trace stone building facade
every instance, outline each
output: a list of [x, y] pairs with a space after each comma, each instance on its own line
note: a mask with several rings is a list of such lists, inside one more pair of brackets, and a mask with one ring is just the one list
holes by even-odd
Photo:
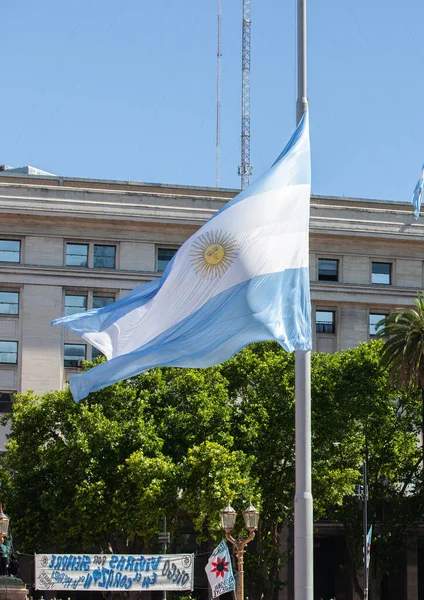
[[[0, 178], [0, 387], [2, 402], [7, 402], [7, 394], [32, 389], [38, 393], [63, 387], [69, 374], [78, 368], [78, 361], [92, 356], [92, 349], [73, 334], [49, 324], [53, 318], [112, 302], [143, 282], [159, 277], [176, 249], [226, 202], [235, 195], [236, 190], [173, 186], [12, 174], [4, 171]], [[395, 307], [410, 305], [417, 292], [423, 288], [424, 266], [424, 226], [413, 219], [410, 205], [390, 202], [314, 196], [311, 202], [310, 267], [314, 322], [314, 350], [331, 352], [349, 348], [373, 337], [376, 321]]]
[[[177, 248], [224, 204], [236, 194], [237, 190], [56, 177], [51, 175], [27, 174], [5, 170], [0, 173], [0, 412], [7, 412], [14, 393], [31, 389], [38, 393], [63, 388], [69, 375], [78, 371], [80, 360], [92, 358], [94, 349], [63, 328], [50, 326], [51, 320], [62, 315], [104, 305], [121, 297], [137, 285], [159, 276]], [[424, 267], [424, 224], [414, 221], [410, 204], [370, 200], [313, 196], [311, 200], [310, 245], [310, 270], [314, 325], [314, 350], [330, 352], [351, 348], [375, 335], [375, 322], [396, 307], [410, 305], [417, 292], [423, 289]], [[417, 598], [416, 563], [411, 563], [409, 570], [410, 599]], [[4, 450], [5, 434], [3, 429], [0, 441], [0, 451]]]

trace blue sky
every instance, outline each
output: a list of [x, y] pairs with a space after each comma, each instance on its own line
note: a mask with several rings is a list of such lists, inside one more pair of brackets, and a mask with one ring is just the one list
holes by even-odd
[[[215, 185], [216, 0], [39, 0], [15, 0], [1, 5], [0, 42], [2, 69], [0, 164], [19, 166], [30, 164], [58, 175], [195, 185]], [[421, 41], [424, 7], [422, 0], [308, 0], [308, 64], [314, 194], [377, 198], [409, 201], [424, 159], [423, 78], [424, 49]], [[279, 153], [294, 128], [296, 91], [295, 0], [252, 0], [252, 29], [251, 158], [255, 177], [262, 173]], [[240, 163], [241, 29], [242, 0], [223, 0], [223, 14], [221, 186], [239, 187], [237, 168]]]

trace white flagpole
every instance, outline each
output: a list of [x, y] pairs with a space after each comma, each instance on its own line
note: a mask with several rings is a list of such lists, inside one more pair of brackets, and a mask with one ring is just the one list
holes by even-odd
[[306, 0], [297, 0], [297, 86], [298, 88], [296, 108], [296, 123], [298, 124], [308, 107], [307, 92], [307, 70], [306, 66], [307, 58], [306, 18]]
[[[295, 494], [294, 551], [294, 574], [295, 600], [313, 600], [313, 508], [311, 474], [311, 405], [310, 382], [310, 352], [296, 351], [295, 358], [295, 391], [296, 401], [295, 414], [296, 488]], [[298, 94], [296, 108], [296, 120], [298, 124], [308, 106], [307, 95], [306, 54], [306, 0], [297, 0], [297, 38]]]
[[296, 392], [295, 421], [296, 433], [295, 437], [296, 457], [296, 483], [294, 521], [294, 572], [295, 600], [313, 600], [313, 505], [311, 489], [311, 416], [310, 393], [310, 352], [296, 351], [295, 360], [295, 388]]

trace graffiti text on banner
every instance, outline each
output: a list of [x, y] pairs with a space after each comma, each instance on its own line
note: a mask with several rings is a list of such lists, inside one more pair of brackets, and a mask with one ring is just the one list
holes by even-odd
[[174, 555], [126, 555], [104, 554], [93, 555], [89, 554], [41, 554], [35, 557], [36, 575], [36, 590], [115, 591], [119, 590], [134, 591], [148, 589], [152, 590], [183, 591], [193, 589], [194, 577], [194, 554]]

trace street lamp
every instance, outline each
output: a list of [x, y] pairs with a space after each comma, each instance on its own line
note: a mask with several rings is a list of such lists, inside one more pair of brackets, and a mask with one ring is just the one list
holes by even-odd
[[3, 512], [2, 504], [0, 502], [0, 534], [1, 542], [6, 538], [8, 534], [9, 524], [9, 517], [4, 513]]
[[244, 538], [239, 534], [236, 539], [230, 534], [234, 527], [237, 516], [237, 512], [229, 505], [221, 512], [221, 525], [224, 530], [226, 535], [226, 539], [232, 543], [236, 550], [238, 567], [238, 587], [237, 600], [244, 600], [244, 557], [245, 547], [255, 536], [255, 532], [258, 528], [259, 512], [250, 504], [248, 508], [243, 512], [243, 516], [246, 528], [249, 532], [248, 538]]

